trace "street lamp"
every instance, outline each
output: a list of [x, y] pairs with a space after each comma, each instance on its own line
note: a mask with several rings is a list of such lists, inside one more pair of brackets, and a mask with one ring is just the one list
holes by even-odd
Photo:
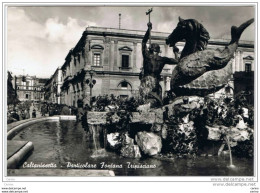
[[90, 76], [91, 77], [87, 79], [86, 82], [87, 84], [90, 88], [90, 107], [92, 107], [92, 89], [96, 83], [96, 80], [92, 78], [95, 73], [95, 72], [92, 68], [89, 72]]
[[54, 80], [53, 85], [53, 90], [54, 102], [56, 103], [57, 87], [57, 84]]
[[16, 107], [16, 103], [17, 93], [17, 78], [15, 74], [14, 79], [14, 88], [15, 86], [14, 90], [15, 88], [15, 92], [14, 105], [14, 109]]

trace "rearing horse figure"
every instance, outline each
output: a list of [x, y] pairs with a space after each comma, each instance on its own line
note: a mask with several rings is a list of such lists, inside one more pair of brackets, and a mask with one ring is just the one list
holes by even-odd
[[179, 18], [179, 22], [177, 26], [166, 40], [166, 44], [175, 47], [175, 44], [180, 41], [185, 40], [186, 43], [181, 55], [180, 61], [172, 72], [171, 83], [171, 91], [175, 93], [176, 96], [189, 95], [196, 95], [203, 96], [215, 92], [220, 89], [226, 84], [232, 71], [225, 68], [232, 65], [227, 65], [233, 57], [238, 45], [239, 40], [242, 33], [254, 20], [254, 19], [249, 20], [238, 27], [232, 26], [231, 29], [231, 41], [222, 51], [218, 49], [216, 50], [209, 50], [205, 49], [209, 39], [209, 34], [205, 28], [195, 20], [190, 19], [186, 20]]
[[208, 31], [204, 28], [204, 26], [194, 19], [191, 19], [185, 20], [180, 17], [179, 18], [179, 22], [177, 26], [171, 34], [166, 40], [166, 44], [170, 46], [171, 47], [175, 47], [175, 44], [181, 40], [185, 40], [186, 42], [183, 50], [182, 51], [180, 59], [197, 51], [201, 51], [207, 48], [208, 41], [210, 38]]

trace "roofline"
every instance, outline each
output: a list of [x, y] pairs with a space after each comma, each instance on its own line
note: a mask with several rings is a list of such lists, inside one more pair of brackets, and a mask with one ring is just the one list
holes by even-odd
[[[123, 29], [116, 28], [100, 27], [94, 26], [90, 26], [86, 28], [86, 29], [83, 33], [83, 35], [104, 35], [108, 36], [109, 35], [113, 35], [127, 37], [129, 36], [131, 38], [140, 38], [142, 39], [146, 31], [142, 30]], [[163, 40], [170, 35], [170, 33], [164, 32], [152, 31], [152, 34], [158, 34], [151, 37], [155, 38], [153, 39]], [[222, 44], [220, 43], [224, 42], [224, 45], [228, 44], [231, 39], [221, 39], [215, 38], [209, 40], [209, 43], [213, 43], [214, 44], [218, 42], [220, 44], [215, 44], [217, 45]], [[254, 47], [254, 41], [244, 40], [238, 40], [240, 41], [239, 46], [243, 47], [244, 44], [246, 47], [249, 45], [251, 45], [253, 49]], [[142, 32], [142, 35], [135, 34], [129, 33], [125, 33], [122, 31], [135, 32]], [[93, 30], [95, 29], [103, 29], [108, 31], [102, 32], [97, 30]], [[119, 34], [118, 31], [121, 31]], [[91, 28], [95, 28], [92, 30]], [[95, 33], [97, 34], [92, 34]], [[114, 33], [113, 31], [114, 29]], [[159, 35], [160, 34], [162, 35]]]
[[[90, 26], [86, 28], [81, 37], [74, 48], [70, 49], [68, 53], [65, 58], [65, 63], [64, 61], [63, 65], [59, 68], [62, 69], [66, 66], [66, 60], [69, 59], [70, 55], [74, 52], [80, 48], [77, 48], [81, 45], [82, 41], [85, 41], [85, 37], [88, 35], [92, 35], [103, 36], [103, 37], [108, 36], [112, 36], [128, 38], [143, 39], [145, 32], [144, 30], [136, 30], [126, 29], [112, 28], [104, 27]], [[208, 44], [211, 45], [227, 46], [230, 40], [231, 39], [210, 39]], [[164, 40], [171, 34], [169, 33], [153, 31], [152, 34], [152, 39], [155, 40]], [[250, 41], [240, 40], [239, 47], [250, 48], [254, 48], [254, 41]], [[131, 32], [138, 32], [136, 33], [129, 33]], [[139, 32], [141, 34], [136, 34]]]

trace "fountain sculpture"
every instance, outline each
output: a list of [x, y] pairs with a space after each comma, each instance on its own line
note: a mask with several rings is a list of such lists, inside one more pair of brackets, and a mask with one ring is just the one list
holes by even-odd
[[[211, 119], [210, 114], [216, 101], [207, 101], [205, 96], [216, 92], [225, 86], [228, 82], [232, 72], [231, 67], [232, 59], [237, 48], [240, 37], [242, 33], [255, 19], [248, 20], [238, 27], [231, 27], [231, 42], [222, 50], [207, 50], [207, 45], [210, 38], [209, 34], [205, 27], [197, 21], [193, 19], [189, 19], [185, 20], [179, 17], [179, 22], [176, 27], [166, 40], [166, 44], [173, 48], [175, 58], [170, 58], [159, 56], [160, 48], [158, 44], [152, 43], [150, 34], [153, 27], [149, 19], [148, 28], [145, 34], [142, 43], [142, 50], [144, 62], [140, 78], [141, 82], [140, 89], [140, 95], [144, 102], [154, 108], [136, 108], [135, 110], [140, 112], [130, 112], [129, 121], [125, 121], [132, 127], [123, 127], [116, 130], [115, 128], [107, 132], [110, 146], [117, 147], [123, 157], [139, 158], [144, 155], [149, 156], [156, 156], [161, 155], [161, 153], [193, 156], [197, 154], [198, 147], [198, 143], [203, 143], [209, 140], [210, 133], [215, 132], [220, 136], [221, 131], [220, 126], [215, 124]], [[171, 82], [171, 103], [163, 106], [161, 95], [161, 90], [159, 84], [161, 72], [165, 64], [177, 64], [172, 73]], [[96, 125], [99, 121], [108, 125], [115, 125], [120, 126], [120, 122], [124, 122], [124, 117], [118, 118], [118, 112], [113, 112], [112, 116], [105, 112], [104, 114], [88, 115], [88, 122], [94, 121]], [[232, 158], [230, 140], [234, 141], [234, 136], [225, 136], [225, 140], [230, 152], [230, 168], [234, 167]], [[186, 43], [179, 59], [177, 56], [178, 49], [176, 43], [184, 39]], [[121, 143], [125, 137], [131, 143]], [[150, 48], [145, 47], [149, 38]], [[120, 109], [124, 112], [128, 112], [130, 109]], [[215, 141], [222, 141], [219, 136]], [[243, 139], [238, 136], [237, 141]], [[246, 128], [243, 132], [247, 133]], [[110, 120], [109, 123], [104, 120]], [[112, 144], [121, 144], [116, 146]]]

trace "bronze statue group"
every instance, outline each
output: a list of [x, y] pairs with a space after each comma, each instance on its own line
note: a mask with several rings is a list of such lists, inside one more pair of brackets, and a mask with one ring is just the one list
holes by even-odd
[[[172, 73], [171, 80], [171, 90], [167, 93], [172, 96], [190, 96], [194, 95], [203, 97], [219, 90], [227, 84], [231, 72], [225, 68], [231, 60], [238, 46], [238, 42], [242, 33], [254, 20], [254, 19], [249, 20], [238, 27], [232, 26], [231, 31], [231, 40], [224, 50], [207, 50], [206, 47], [210, 38], [209, 34], [202, 24], [193, 19], [189, 19], [185, 20], [179, 17], [179, 21], [176, 27], [166, 40], [166, 44], [173, 48], [175, 58], [171, 58], [160, 56], [160, 46], [156, 43], [151, 43], [151, 37], [152, 23], [148, 22], [148, 28], [144, 36], [142, 43], [143, 68], [140, 74], [140, 78], [141, 82], [139, 91], [141, 96], [146, 103], [150, 103], [152, 107], [163, 106], [162, 95], [162, 90], [160, 86], [161, 73], [165, 65], [165, 64], [176, 65]], [[179, 49], [176, 47], [176, 43], [185, 39], [185, 44], [179, 59], [178, 56]], [[150, 43], [149, 50], [147, 47], [148, 38]]]

